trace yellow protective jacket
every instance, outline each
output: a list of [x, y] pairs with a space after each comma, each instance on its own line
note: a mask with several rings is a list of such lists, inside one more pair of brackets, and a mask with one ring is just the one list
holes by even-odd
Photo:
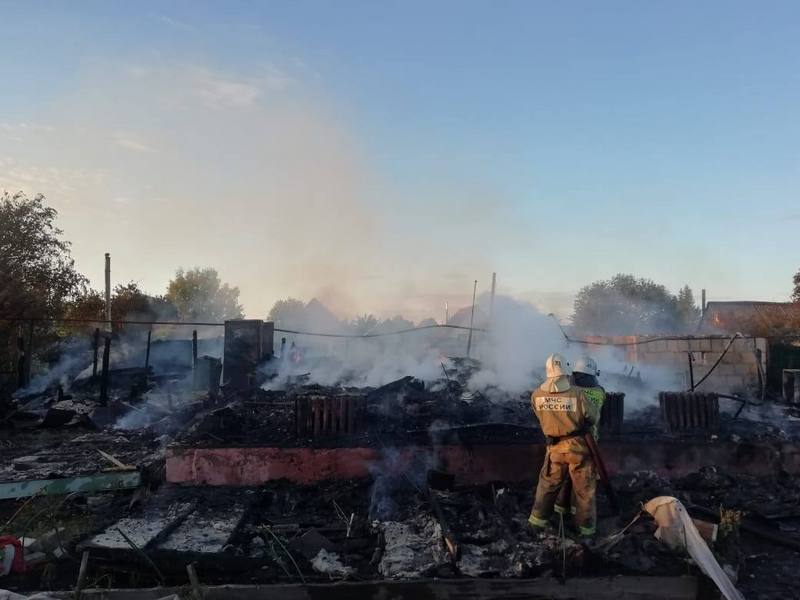
[[591, 387], [575, 386], [583, 392], [586, 399], [594, 405], [597, 415], [597, 421], [592, 426], [591, 431], [595, 440], [599, 440], [599, 420], [606, 397], [605, 391], [603, 387], [598, 385]]
[[[531, 397], [532, 407], [540, 423], [544, 435], [550, 438], [564, 438], [581, 431], [589, 432], [599, 419], [599, 409], [593, 402], [589, 401], [582, 389], [571, 385], [566, 391], [558, 392], [548, 392], [547, 381], [543, 386], [534, 391]], [[557, 444], [558, 446], [567, 445], [564, 450], [584, 448], [584, 442], [577, 437], [567, 438]]]

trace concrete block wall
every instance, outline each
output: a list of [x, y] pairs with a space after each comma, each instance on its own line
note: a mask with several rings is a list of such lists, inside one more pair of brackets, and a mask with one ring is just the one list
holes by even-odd
[[[677, 380], [685, 380], [687, 390], [689, 386], [689, 371], [688, 354], [691, 353], [693, 360], [694, 382], [700, 381], [718, 360], [731, 339], [727, 336], [695, 338], [672, 338], [662, 339], [652, 336], [614, 336], [585, 338], [590, 340], [632, 344], [635, 340], [637, 344], [624, 347], [626, 361], [636, 364], [666, 367], [674, 370]], [[755, 349], [761, 350], [761, 372], [766, 373], [768, 342], [764, 338], [748, 339], [739, 338], [735, 340], [721, 362], [711, 374], [696, 390], [702, 391], [732, 393], [759, 386], [759, 367]]]

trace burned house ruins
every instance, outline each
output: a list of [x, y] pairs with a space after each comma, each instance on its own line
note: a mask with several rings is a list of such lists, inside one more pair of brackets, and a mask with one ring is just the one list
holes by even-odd
[[[22, 364], [20, 384], [1, 415], [0, 517], [8, 556], [0, 586], [21, 595], [43, 589], [50, 597], [117, 598], [134, 589], [140, 598], [189, 597], [221, 598], [232, 589], [243, 598], [377, 597], [416, 598], [460, 594], [476, 598], [714, 598], [718, 587], [696, 560], [652, 536], [658, 524], [641, 510], [651, 499], [665, 497], [679, 498], [720, 567], [746, 597], [791, 597], [796, 589], [800, 490], [800, 419], [794, 390], [770, 387], [769, 342], [765, 339], [720, 335], [679, 338], [584, 339], [568, 343], [594, 342], [620, 357], [601, 379], [609, 392], [601, 422], [600, 443], [618, 508], [601, 485], [598, 498], [599, 530], [596, 545], [585, 546], [556, 532], [537, 538], [525, 525], [545, 445], [530, 409], [529, 390], [506, 390], [492, 384], [478, 385], [486, 368], [481, 360], [428, 352], [435, 375], [425, 378], [408, 375], [377, 385], [365, 385], [359, 373], [332, 364], [338, 356], [314, 355], [299, 336], [282, 332], [271, 323], [244, 319], [168, 340], [112, 335], [106, 358], [102, 343], [87, 343], [50, 379], [27, 378]], [[313, 370], [337, 373], [338, 381], [321, 384]]]

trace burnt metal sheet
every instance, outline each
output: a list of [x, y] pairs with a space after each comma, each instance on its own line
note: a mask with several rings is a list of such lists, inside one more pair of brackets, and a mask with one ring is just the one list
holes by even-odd
[[64, 495], [75, 492], [89, 492], [110, 491], [120, 489], [137, 488], [141, 483], [141, 474], [137, 471], [127, 471], [125, 472], [112, 472], [73, 477], [49, 479], [27, 480], [8, 482], [0, 482], [0, 499], [7, 499], [28, 497], [38, 493], [44, 495]]

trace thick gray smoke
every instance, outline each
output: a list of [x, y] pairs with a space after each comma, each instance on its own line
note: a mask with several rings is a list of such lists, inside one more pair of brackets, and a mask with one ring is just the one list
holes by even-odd
[[16, 398], [35, 394], [39, 394], [50, 388], [60, 385], [66, 392], [69, 388], [70, 384], [77, 374], [85, 367], [87, 360], [90, 360], [91, 345], [87, 338], [76, 337], [61, 342], [51, 352], [57, 359], [34, 374], [29, 385], [19, 390], [15, 394]]
[[[466, 356], [468, 331], [453, 329], [434, 329], [376, 338], [354, 338], [343, 340], [318, 339], [300, 336], [288, 338], [283, 358], [277, 343], [278, 364], [267, 367], [278, 375], [266, 384], [266, 389], [280, 389], [299, 375], [307, 375], [309, 383], [378, 386], [408, 375], [430, 382], [443, 378], [443, 366], [451, 368], [450, 358]], [[490, 331], [474, 332], [471, 347], [471, 356], [481, 361], [482, 367], [469, 381], [468, 387], [474, 391], [493, 387], [512, 393], [530, 390], [538, 383], [545, 360], [550, 353], [564, 351], [565, 341], [555, 322], [537, 310], [533, 305], [504, 296], [496, 296]], [[475, 314], [489, 315], [489, 296], [484, 294], [480, 299]], [[296, 344], [303, 360], [292, 362], [292, 343]], [[487, 322], [476, 322], [475, 327], [486, 328]]]
[[480, 390], [489, 387], [495, 387], [515, 393], [531, 390], [540, 382], [544, 364], [548, 354], [559, 352], [563, 354], [568, 350], [565, 338], [552, 318], [543, 314], [532, 304], [501, 295], [496, 296], [493, 308], [489, 307], [490, 301], [489, 295], [482, 295], [479, 304], [487, 313], [491, 312], [489, 332], [480, 338], [475, 354], [482, 361], [482, 369], [471, 378], [469, 384], [472, 389]]

